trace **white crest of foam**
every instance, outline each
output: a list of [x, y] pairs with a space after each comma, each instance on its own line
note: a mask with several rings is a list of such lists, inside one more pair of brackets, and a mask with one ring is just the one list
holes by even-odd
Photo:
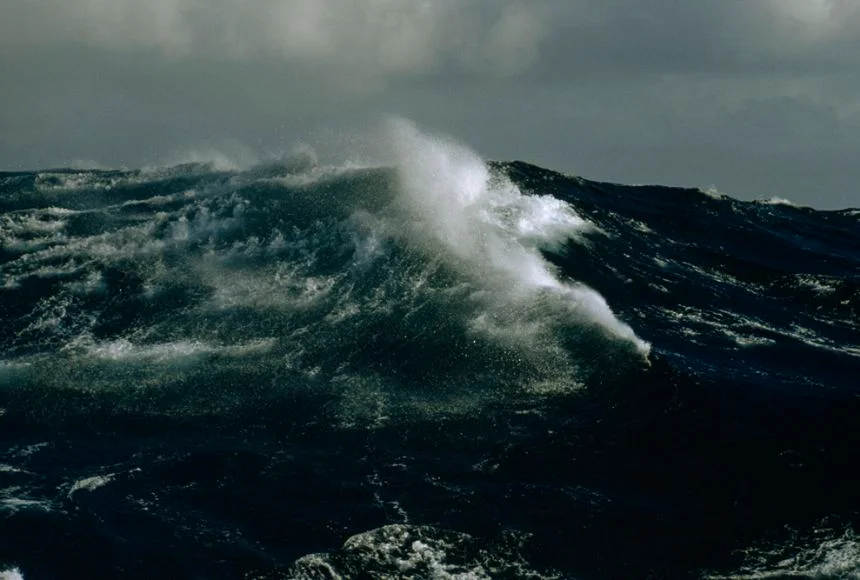
[[0, 570], [0, 580], [24, 580], [24, 576], [18, 567], [5, 570]]
[[763, 199], [756, 200], [756, 203], [767, 205], [782, 205], [794, 207], [798, 207], [795, 203], [788, 199], [776, 196], [771, 197]]
[[808, 274], [795, 274], [795, 281], [798, 286], [811, 290], [816, 293], [825, 295], [834, 293], [837, 289], [833, 283], [835, 280], [819, 276]]
[[614, 316], [603, 297], [593, 290], [582, 285], [559, 280], [539, 251], [563, 245], [593, 227], [564, 202], [549, 196], [525, 196], [509, 180], [491, 175], [487, 166], [476, 153], [450, 139], [425, 135], [408, 121], [396, 119], [388, 124], [401, 178], [402, 197], [400, 201], [409, 218], [409, 225], [424, 242], [435, 249], [440, 248], [458, 258], [464, 270], [474, 275], [496, 303], [504, 309], [522, 306], [522, 302], [535, 299], [538, 294], [549, 292], [568, 304], [570, 311], [582, 321], [597, 324], [616, 337], [633, 341], [643, 354], [647, 353], [648, 345], [636, 337], [632, 329]]
[[109, 484], [117, 475], [113, 473], [98, 476], [94, 476], [75, 481], [67, 495], [70, 497], [77, 492], [82, 491], [92, 492], [99, 488]]
[[339, 555], [319, 553], [307, 555], [297, 560], [290, 571], [290, 577], [300, 579], [323, 578], [342, 579], [338, 566], [348, 563], [350, 570], [361, 569], [370, 570], [374, 577], [430, 578], [436, 580], [481, 580], [496, 577], [523, 577], [539, 579], [556, 579], [561, 576], [551, 569], [541, 573], [531, 568], [518, 552], [507, 549], [500, 553], [492, 546], [479, 548], [476, 539], [464, 533], [425, 526], [402, 524], [392, 524], [355, 535], [347, 539]]
[[0, 463], [0, 473], [29, 473], [25, 470], [21, 469], [14, 466], [3, 463]]
[[52, 507], [49, 501], [45, 500], [34, 500], [26, 497], [26, 491], [19, 485], [0, 489], [0, 512], [14, 513], [25, 510], [33, 510], [50, 511]]
[[[479, 562], [472, 565], [453, 564], [448, 561], [448, 552], [455, 548], [450, 543], [429, 533], [417, 533], [421, 528], [395, 524], [369, 532], [350, 537], [344, 544], [344, 551], [370, 555], [371, 559], [387, 568], [397, 571], [405, 576], [424, 573], [435, 579], [477, 580], [491, 578]], [[464, 539], [470, 538], [463, 534]]]
[[717, 187], [713, 185], [709, 185], [708, 187], [700, 188], [698, 190], [699, 192], [708, 197], [718, 200], [728, 199], [730, 197], [723, 192], [717, 189]]

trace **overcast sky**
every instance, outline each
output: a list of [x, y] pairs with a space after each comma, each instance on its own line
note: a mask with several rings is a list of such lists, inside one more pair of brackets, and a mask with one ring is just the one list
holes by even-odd
[[451, 134], [490, 159], [521, 159], [595, 179], [708, 187], [742, 198], [781, 196], [803, 204], [829, 208], [860, 205], [860, 0], [843, 0], [193, 0], [0, 0], [0, 169], [28, 169], [76, 163], [135, 166], [166, 163], [216, 151], [235, 156], [269, 155], [308, 142], [326, 155], [343, 155], [388, 114], [404, 115], [430, 131]]

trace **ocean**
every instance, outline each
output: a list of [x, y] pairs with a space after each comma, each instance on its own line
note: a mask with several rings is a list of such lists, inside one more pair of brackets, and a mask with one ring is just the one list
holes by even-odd
[[521, 162], [488, 162], [452, 139], [425, 134], [407, 122], [395, 122], [390, 131], [392, 165], [323, 165], [308, 153], [243, 167], [206, 163], [122, 170], [52, 170], [0, 173], [0, 578], [460, 578], [697, 578], [860, 578], [860, 469], [860, 210], [820, 211], [778, 199], [740, 201], [715, 191], [595, 182]]

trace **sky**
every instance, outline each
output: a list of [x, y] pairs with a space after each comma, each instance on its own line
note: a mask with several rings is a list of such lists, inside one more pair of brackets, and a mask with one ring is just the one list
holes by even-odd
[[488, 159], [519, 159], [588, 178], [625, 183], [710, 187], [743, 200], [776, 196], [819, 208], [860, 207], [860, 2], [853, 0], [293, 0], [0, 0], [0, 169], [15, 170], [65, 165], [139, 167], [214, 156], [256, 158], [282, 154], [303, 143], [316, 148], [323, 159], [362, 157], [362, 145], [389, 114], [409, 118], [428, 131], [452, 135]]

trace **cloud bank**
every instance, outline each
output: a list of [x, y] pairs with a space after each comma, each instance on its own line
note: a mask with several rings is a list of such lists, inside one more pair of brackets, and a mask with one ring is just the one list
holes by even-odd
[[546, 23], [540, 21], [542, 11], [529, 8], [527, 3], [507, 1], [487, 2], [444, 0], [260, 0], [249, 4], [222, 0], [151, 0], [145, 3], [134, 0], [34, 0], [31, 4], [8, 7], [17, 16], [0, 25], [0, 41], [7, 45], [76, 45], [112, 51], [151, 51], [171, 60], [198, 59], [243, 61], [266, 58], [323, 67], [337, 73], [354, 70], [371, 76], [428, 73], [449, 66], [504, 75], [515, 74], [534, 62]]
[[224, 0], [0, 0], [0, 74], [6, 83], [0, 94], [0, 167], [31, 167], [87, 157], [106, 164], [156, 162], [178, 149], [234, 142], [256, 149], [287, 147], [296, 140], [352, 130], [390, 112], [405, 115], [432, 129], [455, 134], [492, 158], [520, 158], [602, 179], [718, 187], [736, 196], [781, 196], [816, 205], [860, 205], [860, 169], [854, 167], [860, 151], [860, 5], [850, 0], [706, 0], [680, 3], [668, 0], [261, 0], [241, 4]]

